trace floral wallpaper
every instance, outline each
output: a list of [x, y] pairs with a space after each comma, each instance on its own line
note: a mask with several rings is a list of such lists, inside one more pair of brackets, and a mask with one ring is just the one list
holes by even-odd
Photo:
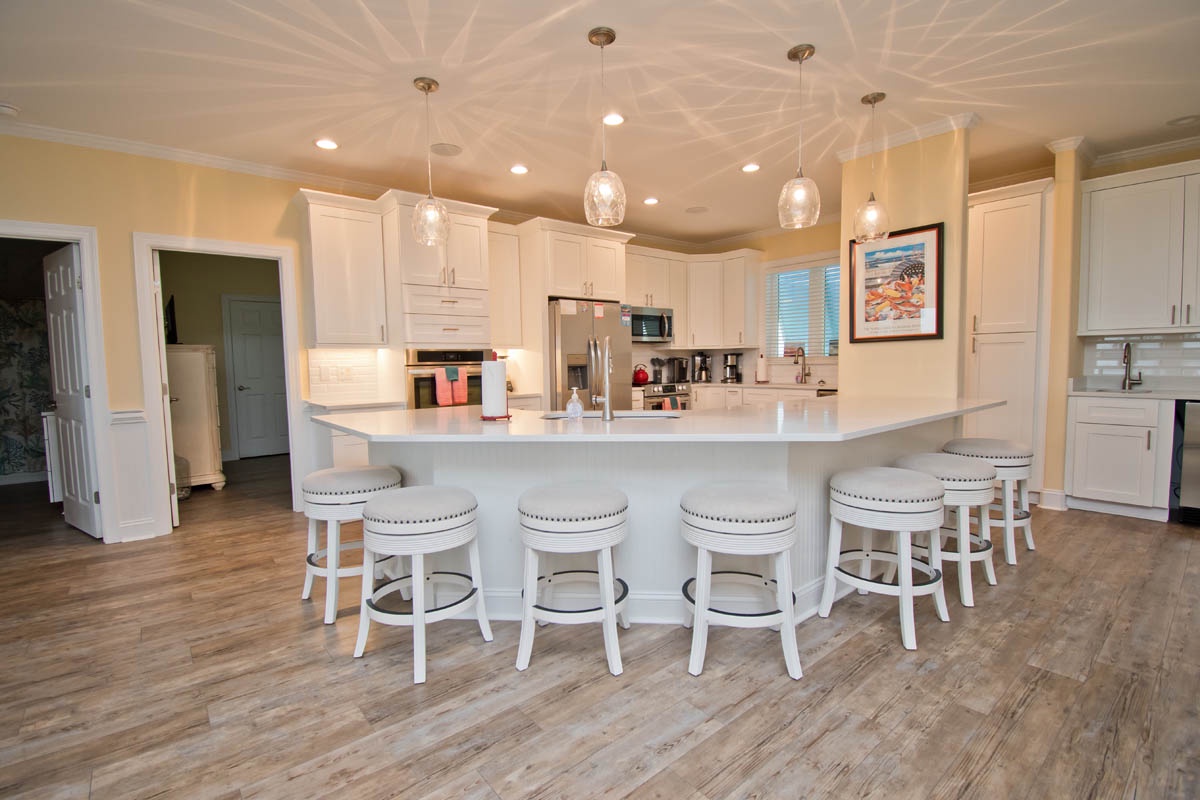
[[44, 472], [45, 456], [41, 411], [48, 409], [52, 399], [45, 303], [44, 299], [0, 300], [0, 474]]

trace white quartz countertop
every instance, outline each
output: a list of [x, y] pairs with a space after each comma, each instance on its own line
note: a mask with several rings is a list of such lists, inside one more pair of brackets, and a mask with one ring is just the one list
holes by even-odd
[[606, 422], [594, 417], [573, 421], [541, 418], [544, 412], [513, 409], [511, 421], [481, 421], [478, 405], [415, 410], [376, 410], [312, 417], [317, 423], [376, 442], [565, 442], [584, 441], [645, 442], [824, 442], [846, 441], [932, 422], [1003, 405], [1004, 401], [952, 398], [831, 397], [789, 401], [775, 406], [705, 411], [685, 411], [674, 417], [661, 413], [636, 418], [628, 417]]
[[304, 401], [314, 412], [335, 411], [392, 407], [398, 409], [406, 405], [404, 401], [386, 398], [360, 399], [310, 399]]

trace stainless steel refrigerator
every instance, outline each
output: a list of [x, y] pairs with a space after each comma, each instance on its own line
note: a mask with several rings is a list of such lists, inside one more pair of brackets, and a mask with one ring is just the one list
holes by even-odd
[[585, 300], [556, 299], [549, 302], [549, 345], [551, 410], [564, 410], [571, 395], [571, 388], [576, 386], [585, 410], [599, 410], [602, 405], [592, 402], [592, 394], [603, 394], [603, 376], [589, 369], [589, 349], [597, 345], [602, 352], [606, 336], [610, 338], [613, 369], [611, 376], [611, 402], [614, 410], [628, 410], [632, 408], [632, 355], [631, 306], [610, 302], [596, 302]]

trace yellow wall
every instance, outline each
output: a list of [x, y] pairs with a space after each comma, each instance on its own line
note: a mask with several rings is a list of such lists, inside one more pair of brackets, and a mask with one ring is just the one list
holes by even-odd
[[[163, 302], [174, 295], [179, 344], [208, 344], [215, 345], [219, 417], [223, 422], [230, 419], [227, 403], [227, 374], [224, 345], [224, 329], [221, 294], [229, 294], [279, 298], [280, 292], [277, 262], [272, 260], [221, 256], [207, 254], [164, 251], [160, 253]], [[221, 424], [221, 445], [224, 450], [232, 449], [230, 425]]]
[[839, 222], [832, 222], [801, 230], [783, 231], [770, 235], [759, 235], [739, 241], [739, 246], [763, 251], [763, 261], [770, 261], [838, 250], [841, 243], [841, 230]]
[[107, 373], [112, 410], [142, 407], [142, 377], [140, 372], [132, 242], [133, 232], [206, 238], [292, 248], [298, 286], [303, 294], [299, 243], [303, 228], [301, 207], [293, 201], [300, 184], [164, 160], [9, 136], [0, 136], [0, 218], [93, 227], [97, 229]]
[[[892, 231], [943, 222], [943, 339], [850, 344], [848, 314], [841, 319], [838, 372], [839, 394], [879, 394], [914, 397], [955, 397], [959, 395], [962, 333], [961, 317], [965, 301], [968, 132], [965, 128], [904, 145], [876, 154], [875, 195], [890, 214]], [[853, 236], [853, 217], [858, 206], [866, 200], [872, 188], [870, 155], [843, 164], [840, 248], [843, 272], [842, 287], [850, 287], [848, 242]]]

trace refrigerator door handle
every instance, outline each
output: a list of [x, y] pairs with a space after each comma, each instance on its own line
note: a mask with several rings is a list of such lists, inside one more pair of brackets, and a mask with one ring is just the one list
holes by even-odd
[[593, 337], [588, 337], [587, 346], [587, 362], [588, 368], [587, 372], [588, 384], [586, 392], [588, 397], [589, 406], [595, 402], [592, 399], [595, 395], [596, 378], [599, 372], [599, 363], [600, 357], [598, 345], [598, 341]]

